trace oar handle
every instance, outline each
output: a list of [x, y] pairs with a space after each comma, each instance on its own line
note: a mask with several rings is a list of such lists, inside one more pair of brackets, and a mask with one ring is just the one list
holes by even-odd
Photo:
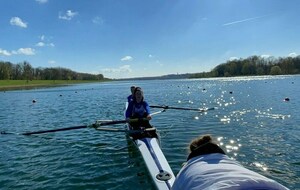
[[95, 122], [92, 126], [92, 127], [96, 127], [110, 125], [119, 124], [131, 122], [135, 122], [147, 120], [147, 118], [135, 118], [131, 119], [121, 120], [103, 121], [99, 120]]
[[134, 133], [138, 133], [147, 132], [156, 131], [156, 130], [153, 126], [153, 128], [140, 129], [136, 130], [120, 129], [113, 128], [103, 127], [98, 127], [94, 129], [101, 131], [116, 132], [123, 132], [132, 133], [130, 134]]
[[166, 111], [166, 109], [163, 109], [163, 110], [155, 112], [149, 115], [151, 115], [152, 116]]

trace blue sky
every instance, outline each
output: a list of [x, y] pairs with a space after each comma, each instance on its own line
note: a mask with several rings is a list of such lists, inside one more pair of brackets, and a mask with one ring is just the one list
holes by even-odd
[[246, 58], [253, 55], [283, 57], [300, 55], [300, 1], [296, 0], [156, 0], [148, 1], [144, 0], [0, 0], [0, 60], [15, 63], [27, 61], [34, 67], [63, 67], [79, 72], [84, 72], [96, 74], [100, 73], [109, 78], [121, 78], [190, 73], [209, 71], [219, 64], [235, 58]]

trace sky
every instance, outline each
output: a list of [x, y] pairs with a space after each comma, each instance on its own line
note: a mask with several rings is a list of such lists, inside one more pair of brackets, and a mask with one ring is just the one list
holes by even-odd
[[229, 60], [249, 57], [255, 55], [266, 57], [272, 56], [277, 57], [296, 56], [300, 54], [300, 0], [294, 0], [154, 0], [148, 1], [144, 0], [0, 0], [0, 61], [8, 61], [15, 64], [27, 61], [35, 68], [63, 67], [74, 71], [95, 74], [102, 74], [107, 78], [123, 78], [157, 76], [172, 74], [194, 73], [211, 71], [216, 66]]

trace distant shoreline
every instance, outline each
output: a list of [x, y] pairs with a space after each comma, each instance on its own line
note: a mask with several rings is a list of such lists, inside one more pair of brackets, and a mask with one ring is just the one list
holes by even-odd
[[69, 85], [85, 83], [89, 83], [106, 82], [107, 80], [96, 81], [84, 80], [67, 80], [69, 81], [63, 80], [18, 80], [0, 80], [0, 91], [22, 90], [27, 90], [37, 88], [44, 88], [61, 86], [65, 86]]

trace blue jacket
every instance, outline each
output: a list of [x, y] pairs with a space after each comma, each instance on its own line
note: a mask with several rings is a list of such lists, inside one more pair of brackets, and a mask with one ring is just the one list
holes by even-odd
[[126, 118], [134, 117], [141, 118], [146, 116], [150, 114], [150, 109], [149, 104], [145, 101], [140, 102], [142, 103], [138, 103], [134, 100], [130, 102], [129, 103], [129, 104], [126, 111]]
[[128, 103], [132, 101], [133, 99], [133, 95], [130, 95], [127, 97]]

